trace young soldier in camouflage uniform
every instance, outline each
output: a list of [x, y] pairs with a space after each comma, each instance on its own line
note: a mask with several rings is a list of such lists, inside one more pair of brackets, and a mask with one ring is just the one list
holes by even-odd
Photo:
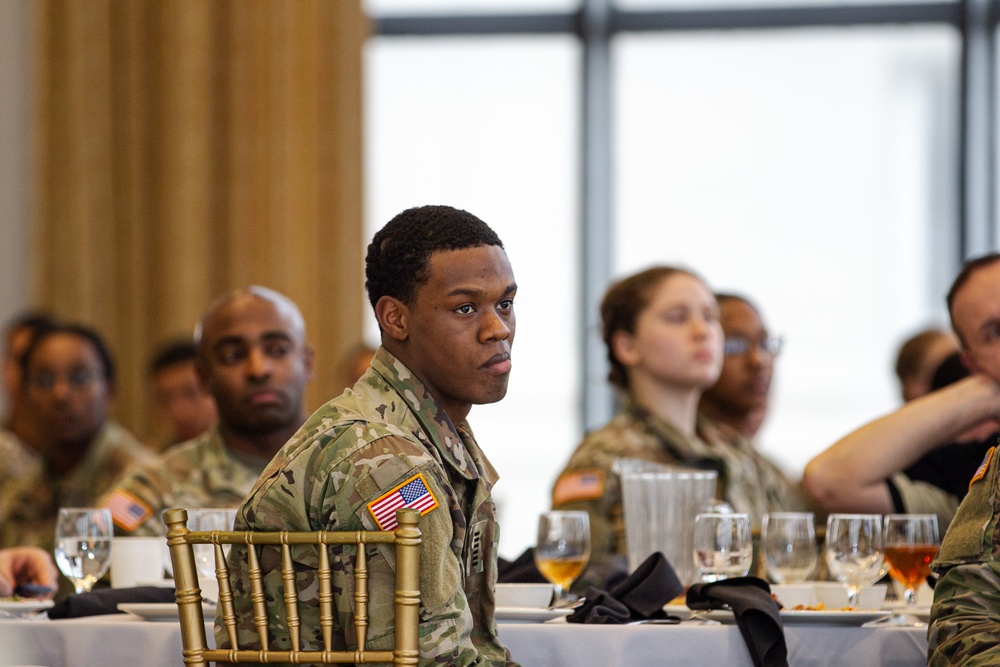
[[39, 333], [24, 353], [22, 364], [25, 409], [36, 424], [38, 440], [33, 449], [34, 460], [18, 472], [0, 475], [0, 546], [34, 545], [49, 550], [53, 549], [56, 518], [60, 507], [90, 507], [119, 480], [129, 466], [151, 461], [151, 454], [123, 428], [108, 418], [108, 410], [114, 391], [114, 366], [110, 353], [101, 337], [91, 329], [76, 325], [58, 325]]
[[795, 487], [744, 438], [733, 433], [727, 440], [717, 425], [696, 413], [700, 394], [717, 380], [721, 368], [723, 339], [715, 298], [701, 280], [689, 272], [669, 267], [655, 267], [624, 279], [610, 287], [601, 303], [604, 338], [611, 367], [608, 379], [623, 392], [623, 411], [605, 426], [587, 435], [557, 480], [553, 492], [553, 508], [585, 510], [589, 513], [592, 539], [591, 568], [578, 585], [599, 584], [597, 573], [606, 567], [612, 555], [626, 553], [620, 477], [611, 469], [616, 458], [629, 458], [718, 471], [718, 494], [738, 511], [750, 513], [756, 526], [769, 509], [795, 509], [803, 503]]
[[[507, 649], [499, 642], [493, 613], [498, 533], [491, 490], [498, 476], [476, 443], [466, 419], [472, 405], [499, 401], [506, 393], [515, 323], [513, 304], [516, 287], [509, 262], [497, 235], [474, 215], [448, 207], [430, 206], [403, 211], [373, 237], [366, 260], [367, 291], [381, 330], [382, 342], [367, 373], [350, 389], [315, 412], [268, 466], [240, 510], [236, 526], [262, 530], [367, 530], [395, 528], [394, 506], [418, 507], [422, 513], [420, 665], [512, 665]], [[378, 592], [369, 601], [369, 649], [392, 650], [393, 601], [393, 553], [382, 545], [370, 548], [369, 589]], [[334, 634], [338, 648], [356, 648], [352, 623], [353, 549], [331, 548], [335, 597]], [[245, 552], [234, 547], [232, 554], [241, 642], [255, 646]], [[316, 586], [302, 588], [304, 649], [322, 647]], [[281, 575], [273, 555], [267, 548], [261, 559], [271, 591], [277, 590]], [[276, 595], [267, 601], [270, 614], [282, 618], [284, 601]], [[277, 630], [271, 640], [272, 647], [288, 647], [288, 633]], [[295, 556], [314, 567], [314, 553]], [[224, 631], [217, 626], [217, 642], [227, 645]]]
[[[940, 577], [935, 588], [928, 639], [930, 666], [961, 665], [976, 666], [1000, 664], [1000, 499], [1000, 467], [996, 453], [997, 438], [993, 435], [992, 444], [971, 481], [968, 492], [947, 532], [934, 566]], [[993, 254], [969, 262], [954, 282], [948, 298], [953, 327], [958, 335], [963, 349], [963, 360], [975, 375], [909, 404], [921, 409], [909, 411], [912, 427], [917, 433], [934, 429], [937, 442], [945, 442], [984, 419], [1000, 418], [1000, 256]]]
[[297, 306], [285, 296], [264, 287], [253, 286], [232, 291], [214, 302], [202, 318], [195, 332], [198, 354], [196, 368], [201, 381], [218, 405], [219, 423], [195, 439], [168, 450], [158, 461], [130, 473], [101, 504], [111, 509], [117, 532], [134, 535], [163, 535], [162, 513], [167, 508], [238, 507], [270, 460], [305, 420], [304, 390], [312, 372], [313, 350], [306, 344], [304, 320]]

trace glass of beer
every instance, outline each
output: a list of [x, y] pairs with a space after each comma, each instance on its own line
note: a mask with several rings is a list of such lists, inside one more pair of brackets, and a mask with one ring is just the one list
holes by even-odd
[[917, 589], [930, 573], [931, 564], [937, 553], [939, 544], [937, 519], [935, 514], [892, 514], [884, 517], [885, 559], [889, 566], [890, 575], [904, 587], [905, 608], [885, 619], [879, 621], [879, 625], [889, 625], [903, 627], [919, 627], [927, 625], [911, 613], [917, 603]]
[[582, 511], [552, 511], [540, 515], [537, 541], [534, 553], [536, 567], [555, 588], [555, 607], [566, 601], [568, 591], [571, 585], [582, 573], [589, 559], [590, 543], [589, 515]]

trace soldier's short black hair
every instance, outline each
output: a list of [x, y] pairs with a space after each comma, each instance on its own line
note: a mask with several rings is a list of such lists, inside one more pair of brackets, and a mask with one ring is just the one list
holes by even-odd
[[194, 363], [197, 358], [197, 347], [192, 339], [180, 339], [169, 342], [161, 346], [151, 359], [148, 366], [148, 374], [152, 376], [169, 367], [182, 363], [190, 362]]
[[12, 318], [6, 325], [4, 332], [4, 338], [9, 349], [12, 340], [16, 333], [27, 329], [32, 335], [39, 330], [50, 328], [56, 324], [56, 319], [46, 312], [40, 311], [27, 311]]
[[59, 334], [67, 334], [79, 337], [90, 343], [97, 353], [103, 367], [103, 375], [109, 385], [114, 385], [115, 379], [115, 363], [109, 348], [100, 334], [94, 329], [84, 325], [75, 323], [60, 323], [48, 328], [36, 331], [30, 343], [26, 349], [20, 361], [22, 373], [22, 383], [26, 386], [28, 382], [28, 373], [31, 359], [40, 344], [49, 337]]
[[466, 211], [443, 205], [430, 205], [408, 209], [397, 215], [375, 234], [367, 250], [366, 263], [366, 289], [373, 309], [381, 296], [391, 296], [408, 305], [412, 304], [418, 287], [428, 280], [428, 266], [431, 255], [436, 252], [486, 246], [504, 247], [497, 234], [484, 222], [474, 215]]
[[962, 331], [956, 325], [954, 317], [954, 302], [958, 293], [974, 273], [982, 269], [992, 265], [1000, 260], [1000, 253], [993, 252], [982, 256], [968, 260], [964, 264], [961, 270], [954, 280], [946, 296], [946, 302], [951, 320], [952, 328], [959, 338], [962, 344], [964, 348], [967, 341], [964, 340]]

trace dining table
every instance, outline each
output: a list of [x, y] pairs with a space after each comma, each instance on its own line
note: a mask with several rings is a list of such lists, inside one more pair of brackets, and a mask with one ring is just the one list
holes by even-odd
[[[498, 634], [515, 661], [526, 667], [596, 666], [600, 667], [656, 665], [661, 666], [752, 666], [753, 662], [736, 623], [700, 624], [692, 621], [678, 624], [590, 625], [567, 623], [563, 617], [541, 622], [498, 622]], [[176, 618], [154, 621], [125, 613], [54, 620], [43, 617], [0, 620], [0, 666], [91, 667], [183, 667], [180, 625]], [[864, 627], [860, 624], [797, 622], [784, 624], [790, 666], [797, 667], [821, 667], [831, 665], [883, 665], [889, 667], [918, 667], [926, 664], [926, 628]], [[213, 645], [211, 622], [206, 624], [209, 641]]]

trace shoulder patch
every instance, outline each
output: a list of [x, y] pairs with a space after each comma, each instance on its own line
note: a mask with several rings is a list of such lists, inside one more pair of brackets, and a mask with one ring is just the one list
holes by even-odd
[[563, 474], [557, 480], [553, 490], [552, 506], [557, 506], [570, 501], [595, 499], [603, 496], [605, 483], [605, 471], [596, 468], [579, 470]]
[[440, 505], [427, 484], [423, 474], [417, 473], [392, 489], [371, 502], [367, 506], [381, 531], [393, 531], [398, 526], [395, 515], [396, 509], [407, 508], [412, 508], [420, 511], [421, 516], [425, 515]]
[[122, 489], [117, 489], [105, 499], [104, 506], [111, 511], [113, 522], [123, 530], [130, 532], [143, 525], [153, 514], [152, 508], [136, 496]]
[[996, 447], [991, 447], [986, 454], [983, 461], [973, 476], [970, 481], [969, 486], [971, 488], [973, 484], [983, 478], [994, 454]]

